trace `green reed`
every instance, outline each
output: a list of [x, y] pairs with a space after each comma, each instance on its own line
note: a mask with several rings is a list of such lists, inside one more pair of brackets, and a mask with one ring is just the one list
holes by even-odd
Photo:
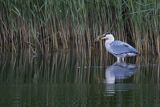
[[0, 3], [0, 48], [1, 52], [11, 51], [12, 52], [17, 52], [25, 50], [28, 50], [32, 53], [40, 53], [44, 54], [50, 52], [60, 49], [74, 49], [78, 52], [81, 51], [88, 50], [100, 47], [101, 51], [103, 45], [99, 45], [95, 41], [98, 35], [102, 34], [109, 31], [114, 33], [116, 39], [120, 39], [128, 42], [132, 45], [135, 45], [141, 53], [146, 54], [156, 54], [160, 55], [159, 30], [160, 13], [159, 8], [160, 2], [157, 0], [118, 0], [91, 0], [93, 1], [85, 0], [33, 0], [26, 0], [28, 1], [20, 0], [1, 0]]

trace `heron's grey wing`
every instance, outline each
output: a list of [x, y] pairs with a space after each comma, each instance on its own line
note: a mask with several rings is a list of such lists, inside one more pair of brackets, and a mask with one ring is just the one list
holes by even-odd
[[139, 52], [137, 50], [128, 44], [124, 42], [120, 41], [115, 41], [113, 42], [112, 42], [110, 46], [111, 46], [111, 49], [114, 54], [120, 54], [129, 53], [133, 53], [137, 54]]

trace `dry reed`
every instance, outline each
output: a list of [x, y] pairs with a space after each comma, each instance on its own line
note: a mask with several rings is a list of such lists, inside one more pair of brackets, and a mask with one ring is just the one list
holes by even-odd
[[28, 50], [32, 53], [39, 53], [43, 54], [57, 50], [62, 49], [73, 49], [77, 52], [97, 48], [94, 40], [98, 35], [108, 31], [114, 33], [116, 38], [126, 41], [135, 46], [142, 54], [153, 54], [159, 55], [159, 35], [160, 33], [159, 28], [160, 15], [159, 6], [160, 2], [157, 0], [144, 0], [146, 1], [138, 0], [131, 1], [125, 0], [91, 0], [93, 1], [85, 0], [46, 0], [39, 0], [34, 1], [30, 0], [25, 1], [19, 0], [1, 0], [0, 3], [0, 52], [17, 52], [25, 50]]

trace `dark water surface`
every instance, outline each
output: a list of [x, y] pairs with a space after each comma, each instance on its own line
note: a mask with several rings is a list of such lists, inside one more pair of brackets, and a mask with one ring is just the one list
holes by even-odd
[[137, 58], [136, 61], [127, 61], [127, 63], [116, 63], [104, 55], [103, 57], [95, 55], [91, 55], [83, 54], [83, 55], [70, 52], [61, 52], [57, 53], [53, 53], [52, 55], [40, 56], [33, 56], [26, 53], [22, 55], [21, 54], [15, 55], [1, 55], [0, 60], [0, 107], [160, 107], [160, 68], [159, 63], [155, 60], [149, 60], [145, 58]]

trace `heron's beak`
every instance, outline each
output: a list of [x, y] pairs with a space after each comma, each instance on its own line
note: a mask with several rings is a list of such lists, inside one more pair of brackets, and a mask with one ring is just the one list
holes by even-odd
[[95, 41], [99, 41], [103, 39], [106, 39], [105, 34], [101, 34], [103, 35], [99, 35], [95, 40]]
[[104, 39], [108, 39], [105, 35], [104, 33], [103, 36], [101, 39], [103, 40]]
[[104, 40], [102, 39], [107, 39], [107, 37], [103, 37], [100, 39]]
[[95, 39], [96, 42], [100, 41], [103, 36], [104, 35], [100, 35], [96, 37], [98, 38]]

